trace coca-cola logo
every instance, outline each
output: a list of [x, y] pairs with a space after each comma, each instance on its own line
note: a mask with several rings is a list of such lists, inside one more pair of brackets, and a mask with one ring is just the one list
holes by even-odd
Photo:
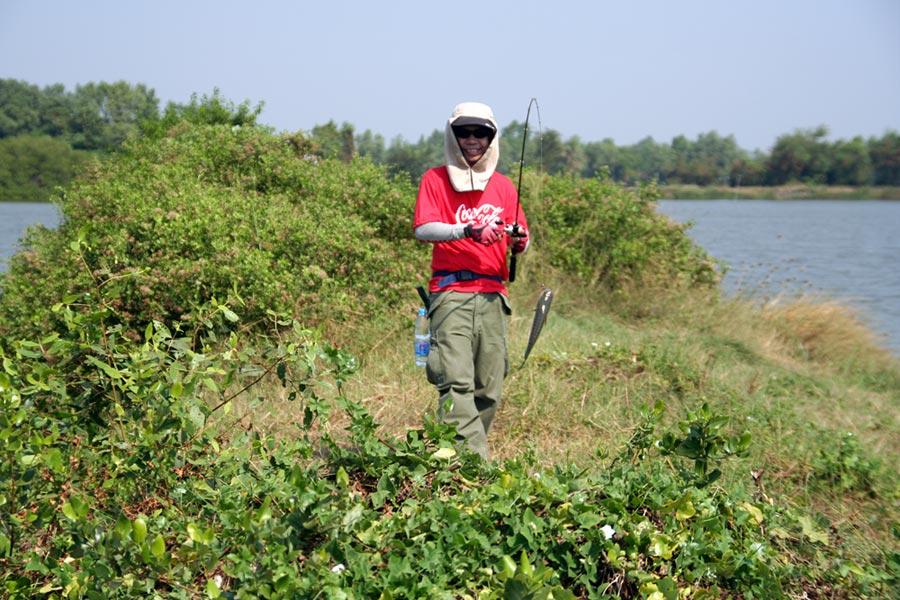
[[462, 224], [492, 224], [497, 222], [503, 211], [502, 207], [486, 204], [474, 208], [470, 208], [463, 204], [456, 210], [456, 222]]

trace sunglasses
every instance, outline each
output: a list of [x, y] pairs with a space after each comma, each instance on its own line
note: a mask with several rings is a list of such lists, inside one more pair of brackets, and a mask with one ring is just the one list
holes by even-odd
[[492, 136], [493, 132], [489, 128], [483, 127], [470, 128], [458, 127], [453, 127], [454, 134], [459, 139], [465, 139], [472, 135], [479, 139], [483, 139]]

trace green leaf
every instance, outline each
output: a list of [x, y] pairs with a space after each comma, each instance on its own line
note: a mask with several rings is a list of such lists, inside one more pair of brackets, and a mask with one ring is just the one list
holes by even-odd
[[145, 519], [142, 517], [138, 517], [133, 522], [131, 531], [132, 539], [139, 544], [143, 543], [147, 536], [147, 525]]
[[448, 460], [452, 458], [457, 455], [456, 450], [450, 447], [442, 447], [435, 451], [430, 457], [434, 459]]
[[119, 379], [123, 378], [122, 373], [117, 369], [98, 359], [94, 356], [88, 354], [87, 360], [105, 372], [108, 377], [115, 379]]
[[829, 539], [827, 533], [822, 531], [817, 528], [809, 517], [805, 516], [801, 516], [799, 519], [803, 533], [809, 540], [815, 543], [820, 543], [827, 546], [829, 543]]
[[207, 597], [211, 599], [217, 599], [221, 597], [221, 592], [218, 586], [215, 582], [213, 578], [207, 579], [206, 591]]
[[349, 486], [349, 476], [346, 470], [341, 466], [338, 470], [336, 474], [336, 481], [339, 487], [345, 488]]
[[208, 545], [213, 542], [215, 538], [215, 534], [212, 528], [203, 529], [199, 526], [193, 523], [189, 523], [186, 527], [189, 538], [194, 542], [204, 545]]
[[113, 531], [116, 539], [123, 540], [129, 536], [133, 529], [132, 523], [128, 518], [123, 515], [117, 521]]
[[165, 555], [166, 550], [166, 546], [165, 541], [161, 534], [158, 534], [152, 543], [150, 547], [151, 553], [155, 558], [160, 559]]
[[656, 534], [653, 538], [651, 546], [651, 550], [654, 555], [666, 560], [671, 559], [675, 549], [675, 545], [669, 536], [662, 534]]
[[72, 496], [62, 507], [62, 511], [65, 516], [72, 521], [78, 521], [86, 516], [90, 509], [90, 505], [78, 496]]
[[764, 520], [764, 516], [762, 512], [758, 507], [751, 504], [745, 501], [740, 506], [740, 508], [749, 513], [751, 517], [755, 522], [758, 525], [762, 524]]
[[676, 519], [680, 521], [685, 521], [696, 515], [696, 509], [694, 508], [690, 494], [686, 494], [678, 500], [676, 507]]

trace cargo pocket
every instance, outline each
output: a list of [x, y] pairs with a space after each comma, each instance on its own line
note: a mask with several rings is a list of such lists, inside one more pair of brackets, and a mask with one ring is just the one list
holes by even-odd
[[508, 348], [509, 344], [508, 333], [509, 321], [512, 311], [508, 297], [502, 294], [499, 294], [501, 301], [504, 314], [503, 323], [503, 335], [504, 357], [504, 370], [503, 377], [505, 378], [508, 374], [510, 370], [509, 350]]
[[444, 372], [439, 345], [435, 343], [434, 335], [432, 333], [430, 351], [426, 361], [425, 370], [427, 381], [432, 384], [439, 387], [443, 384], [444, 378]]

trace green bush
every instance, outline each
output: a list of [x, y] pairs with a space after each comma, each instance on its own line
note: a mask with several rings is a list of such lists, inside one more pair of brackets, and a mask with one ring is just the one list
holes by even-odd
[[[361, 158], [348, 163], [316, 157], [312, 143], [299, 134], [281, 137], [262, 127], [181, 123], [161, 135], [144, 138], [88, 172], [59, 199], [63, 221], [56, 232], [38, 231], [25, 240], [26, 250], [13, 257], [3, 278], [0, 302], [0, 335], [29, 335], [62, 328], [59, 319], [45, 309], [63, 298], [97, 293], [98, 288], [113, 288], [111, 310], [134, 337], [151, 319], [191, 321], [196, 308], [213, 298], [231, 302], [247, 323], [264, 322], [267, 309], [293, 315], [310, 325], [395, 312], [416, 300], [412, 290], [428, 277], [429, 247], [413, 241], [412, 224], [415, 189], [408, 181], [388, 178], [382, 169]], [[587, 285], [611, 288], [652, 276], [691, 285], [713, 281], [716, 272], [704, 253], [689, 240], [683, 229], [653, 212], [654, 190], [646, 187], [639, 194], [602, 179], [584, 181], [565, 178], [543, 178], [539, 193], [523, 193], [536, 244], [536, 257]]]
[[55, 192], [55, 187], [67, 185], [90, 156], [87, 152], [74, 150], [64, 141], [48, 136], [19, 135], [14, 137], [0, 139], [0, 201], [31, 202], [47, 202]]
[[247, 322], [263, 322], [268, 309], [295, 315], [311, 325], [391, 309], [410, 296], [412, 282], [422, 275], [428, 256], [411, 237], [414, 192], [408, 184], [387, 180], [382, 171], [363, 159], [349, 165], [305, 156], [296, 138], [277, 137], [259, 128], [181, 125], [164, 138], [139, 142], [91, 171], [59, 200], [63, 220], [57, 232], [38, 232], [26, 241], [31, 247], [13, 258], [4, 280], [0, 309], [2, 334], [60, 330], [61, 322], [44, 308], [64, 297], [79, 297], [107, 287], [115, 317], [134, 335], [153, 319], [191, 321], [198, 307], [212, 298], [231, 300]]
[[652, 279], [658, 286], [710, 285], [719, 281], [718, 265], [685, 234], [686, 226], [671, 221], [653, 210], [659, 195], [656, 186], [643, 186], [637, 189], [628, 189], [603, 176], [592, 179], [575, 179], [549, 176], [531, 188], [540, 187], [539, 198], [529, 198], [527, 214], [550, 264], [575, 277], [585, 285], [615, 290], [629, 283], [643, 283]]
[[[645, 411], [633, 439], [602, 473], [593, 474], [569, 464], [545, 470], [529, 453], [498, 465], [453, 450], [453, 430], [429, 420], [400, 439], [378, 437], [373, 417], [341, 394], [342, 381], [354, 373], [355, 360], [289, 320], [270, 316], [276, 335], [247, 337], [238, 331], [219, 339], [220, 320], [236, 324], [237, 315], [222, 304], [205, 305], [198, 330], [184, 331], [155, 322], [131, 342], [100, 300], [94, 306], [55, 306], [68, 334], [15, 343], [14, 353], [0, 356], [0, 481], [0, 586], [6, 598], [408, 598], [652, 598], [788, 598], [792, 589], [884, 592], [897, 582], [887, 574], [867, 571], [828, 552], [828, 536], [813, 520], [687, 476], [679, 458], [704, 467], [727, 457], [729, 440], [715, 433], [728, 419], [702, 408], [670, 431], [657, 432], [664, 405]], [[303, 416], [290, 435], [274, 436], [222, 416], [236, 394], [256, 389], [267, 378], [276, 380]], [[329, 382], [338, 393], [323, 396]]]

